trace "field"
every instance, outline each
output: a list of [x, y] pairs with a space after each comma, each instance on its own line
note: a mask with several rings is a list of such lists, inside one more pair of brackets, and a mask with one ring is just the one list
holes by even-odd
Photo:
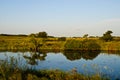
[[[76, 44], [78, 44], [73, 40], [82, 41], [86, 40], [86, 38], [65, 38], [65, 40], [63, 39], [64, 40], [57, 38], [34, 38], [28, 37], [12, 36], [0, 36], [0, 50], [11, 50], [15, 51], [15, 50], [19, 51], [20, 49], [20, 51], [29, 50], [35, 51], [36, 50], [60, 50], [58, 51], [64, 50], [65, 46], [65, 44], [69, 41], [73, 41], [74, 43], [74, 45], [73, 44], [72, 42], [72, 44], [68, 44], [73, 47], [73, 46], [75, 46], [76, 48]], [[112, 51], [116, 50], [114, 51], [119, 51], [120, 49], [120, 41], [117, 39], [116, 39], [112, 41], [107, 42], [103, 41], [98, 38], [87, 38], [87, 40], [87, 41], [92, 40], [94, 41], [92, 42], [96, 42], [100, 47], [100, 50]], [[91, 47], [90, 45], [89, 47]]]

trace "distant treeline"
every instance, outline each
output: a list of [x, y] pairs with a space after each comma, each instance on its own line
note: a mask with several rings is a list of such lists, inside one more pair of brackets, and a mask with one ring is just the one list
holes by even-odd
[[[48, 34], [47, 32], [43, 31], [44, 32], [32, 33], [27, 35], [25, 34], [0, 34], [0, 36], [10, 36], [23, 37], [29, 37], [42, 38], [60, 38], [61, 41], [61, 38], [64, 42], [65, 38], [69, 38], [68, 37], [57, 37], [49, 35]], [[98, 38], [107, 42], [110, 41], [114, 40], [118, 40], [119, 41], [120, 40], [120, 36], [113, 36], [111, 35], [113, 32], [109, 30], [105, 32], [105, 34], [104, 32], [102, 36], [89, 36], [89, 34], [85, 34], [81, 37], [82, 36], [77, 37], [73, 36], [74, 37], [69, 37], [72, 38]]]
[[0, 36], [16, 36], [27, 37], [29, 35], [21, 34], [17, 34], [19, 35], [15, 34], [0, 34]]

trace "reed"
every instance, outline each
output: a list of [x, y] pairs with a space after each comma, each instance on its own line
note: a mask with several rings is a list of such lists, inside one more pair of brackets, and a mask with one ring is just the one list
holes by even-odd
[[22, 66], [25, 68], [23, 69], [16, 65], [20, 62], [14, 59], [16, 58], [11, 58], [11, 62], [10, 63], [6, 62], [2, 62], [0, 66], [0, 80], [109, 80], [105, 78], [103, 78], [98, 74], [93, 75], [89, 76], [86, 76], [79, 73], [77, 73], [77, 71], [73, 69], [73, 70], [65, 72], [66, 71], [56, 70], [58, 69], [52, 70], [36, 70], [32, 68], [28, 68], [27, 66]]

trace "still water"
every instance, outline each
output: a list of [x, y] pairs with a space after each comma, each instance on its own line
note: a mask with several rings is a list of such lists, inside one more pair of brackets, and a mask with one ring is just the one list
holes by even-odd
[[10, 62], [12, 58], [13, 59], [18, 61], [17, 64], [18, 66], [22, 68], [24, 65], [24, 67], [27, 66], [34, 69], [58, 69], [66, 71], [70, 71], [74, 68], [78, 69], [77, 70], [77, 72], [87, 75], [90, 75], [98, 73], [99, 74], [104, 77], [108, 77], [113, 80], [117, 79], [119, 80], [120, 78], [120, 53], [110, 52], [112, 53], [102, 52], [55, 52], [35, 52], [9, 52], [5, 51], [7, 52], [0, 52], [0, 62], [5, 61], [6, 61]]

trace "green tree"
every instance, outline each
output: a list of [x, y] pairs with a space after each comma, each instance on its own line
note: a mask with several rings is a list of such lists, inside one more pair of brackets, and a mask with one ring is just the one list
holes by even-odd
[[36, 37], [36, 34], [32, 33], [28, 36], [31, 37]]
[[88, 36], [88, 34], [86, 34], [82, 36], [84, 37], [82, 38], [87, 38]]
[[36, 37], [47, 38], [47, 33], [45, 32], [40, 32], [36, 34], [38, 36]]
[[103, 40], [107, 42], [110, 41], [112, 41], [113, 38], [111, 34], [114, 32], [107, 30], [109, 31], [105, 32], [105, 34], [102, 34], [104, 35], [100, 38]]
[[35, 38], [33, 37], [30, 39], [30, 43], [32, 43], [31, 49], [34, 51], [39, 51], [39, 49], [41, 45], [40, 42]]

